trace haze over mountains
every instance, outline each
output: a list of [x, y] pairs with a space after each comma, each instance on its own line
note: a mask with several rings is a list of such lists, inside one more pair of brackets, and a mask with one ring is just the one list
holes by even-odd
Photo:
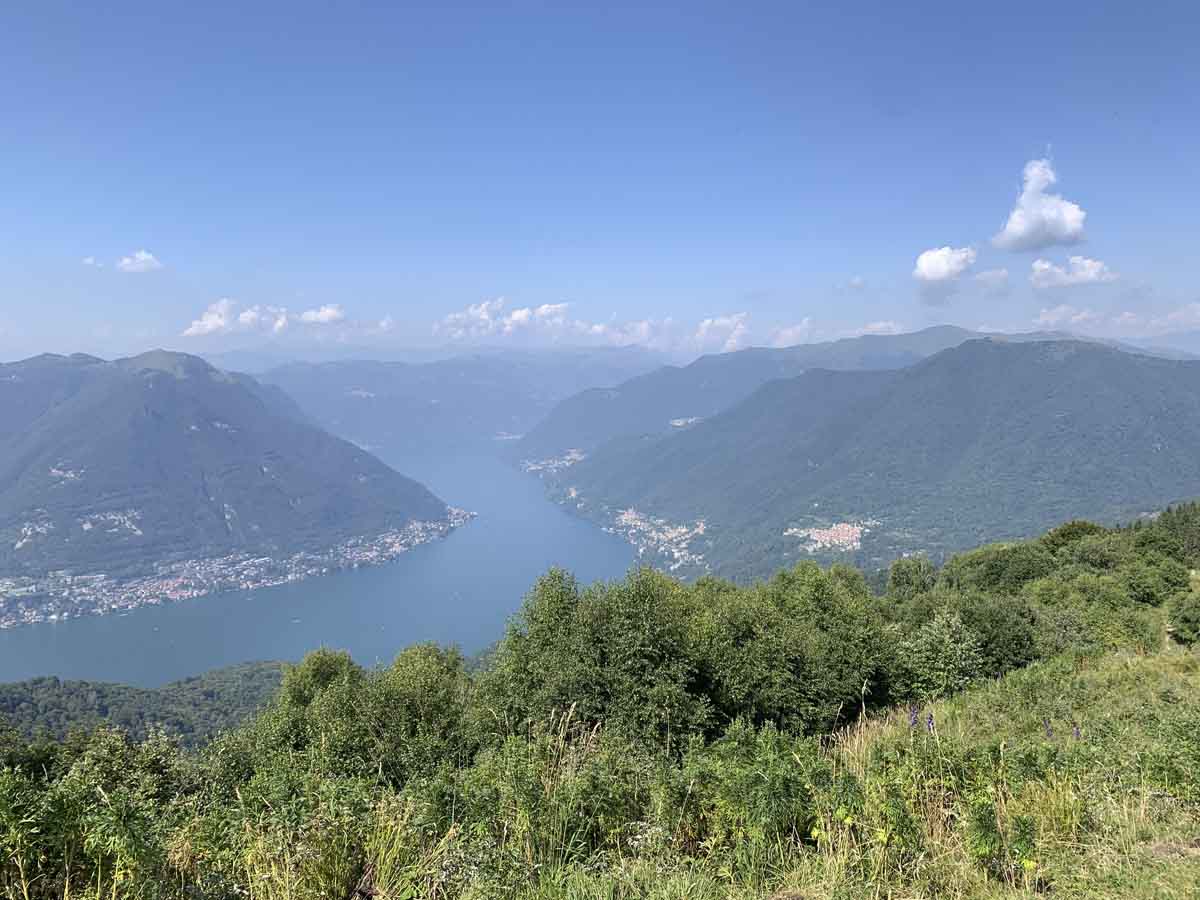
[[421, 485], [397, 473], [366, 452], [313, 426], [286, 393], [245, 376], [226, 374], [196, 357], [159, 351], [110, 363], [88, 356], [43, 356], [0, 367], [0, 572], [34, 577], [51, 569], [122, 574], [145, 572], [162, 562], [243, 553], [275, 556], [326, 547], [345, 540], [401, 528], [414, 521], [441, 522], [449, 515], [447, 505]]
[[[562, 401], [514, 447], [521, 459], [537, 461], [556, 457], [571, 449], [588, 452], [615, 438], [665, 432], [688, 425], [727, 409], [772, 379], [798, 375], [814, 367], [835, 370], [877, 370], [903, 368], [940, 351], [985, 336], [1015, 342], [1063, 339], [1075, 337], [1061, 332], [1035, 332], [1020, 334], [990, 334], [944, 325], [904, 334], [863, 336], [782, 348], [756, 348], [701, 357], [687, 366], [666, 366], [612, 387], [590, 389]], [[1167, 349], [1160, 354], [1173, 357], [1187, 355]]]
[[[10, 599], [31, 589], [30, 579], [65, 576], [63, 596], [79, 591], [79, 576], [157, 577], [130, 597], [191, 596], [215, 589], [276, 583], [352, 563], [382, 561], [463, 521], [446, 503], [367, 452], [412, 453], [497, 450], [547, 474], [551, 496], [643, 549], [644, 559], [686, 574], [760, 575], [808, 554], [881, 566], [904, 552], [937, 556], [985, 541], [1019, 537], [1077, 515], [1109, 522], [1135, 517], [1200, 492], [1200, 363], [1045, 332], [989, 336], [943, 325], [911, 334], [875, 335], [780, 349], [761, 348], [703, 357], [686, 366], [657, 366], [659, 357], [641, 350], [485, 353], [419, 364], [355, 360], [284, 365], [258, 378], [220, 371], [197, 357], [159, 351], [109, 363], [90, 356], [43, 356], [0, 367], [0, 563]], [[183, 571], [197, 560], [238, 560], [230, 566]], [[261, 571], [244, 567], [258, 557], [271, 562]], [[92, 599], [92, 612], [117, 603]]]
[[282, 388], [322, 425], [334, 433], [368, 447], [400, 454], [455, 447], [494, 448], [495, 442], [513, 439], [531, 428], [561, 400], [592, 386], [618, 383], [661, 366], [664, 357], [641, 347], [529, 351], [484, 351], [421, 363], [362, 360], [343, 360], [314, 363], [294, 363], [269, 369], [259, 377], [262, 382]]
[[[654, 556], [686, 560], [686, 568], [738, 575], [759, 574], [812, 553], [881, 564], [905, 552], [925, 551], [935, 555], [987, 541], [1024, 536], [1064, 519], [1084, 517], [1106, 522], [1130, 519], [1200, 493], [1200, 362], [1168, 360], [1085, 342], [972, 340], [901, 370], [838, 372], [818, 369], [768, 383], [726, 411], [671, 434], [656, 433], [609, 442], [585, 460], [558, 473], [557, 486], [565, 502], [625, 532]], [[641, 519], [618, 521], [621, 510], [636, 510]]]

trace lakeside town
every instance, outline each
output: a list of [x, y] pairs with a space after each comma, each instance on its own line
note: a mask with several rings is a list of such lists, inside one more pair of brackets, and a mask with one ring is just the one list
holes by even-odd
[[302, 551], [280, 559], [244, 554], [160, 564], [152, 574], [120, 580], [103, 573], [76, 574], [65, 570], [51, 572], [41, 577], [0, 577], [0, 629], [85, 616], [117, 612], [145, 606], [185, 600], [227, 590], [252, 590], [301, 580], [341, 570], [386, 563], [415, 547], [443, 538], [475, 517], [473, 512], [451, 507], [443, 520], [415, 521], [375, 536], [350, 539], [322, 552]]
[[634, 547], [639, 557], [651, 561], [660, 561], [669, 572], [677, 572], [682, 569], [709, 570], [704, 555], [692, 547], [692, 542], [706, 533], [706, 524], [704, 520], [698, 520], [690, 525], [672, 523], [665, 519], [644, 514], [633, 508], [618, 510], [611, 524], [603, 526], [605, 531], [620, 535]]
[[861, 550], [863, 536], [881, 524], [879, 520], [866, 519], [861, 521], [837, 522], [824, 526], [802, 528], [797, 526], [789, 528], [783, 532], [783, 536], [801, 539], [800, 548], [810, 554], [828, 550], [845, 552]]

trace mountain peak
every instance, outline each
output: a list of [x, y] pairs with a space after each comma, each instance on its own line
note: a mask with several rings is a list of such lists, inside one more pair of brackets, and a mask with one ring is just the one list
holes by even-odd
[[135, 356], [117, 360], [115, 364], [133, 371], [160, 371], [181, 379], [216, 376], [223, 373], [201, 358], [181, 352], [156, 349]]

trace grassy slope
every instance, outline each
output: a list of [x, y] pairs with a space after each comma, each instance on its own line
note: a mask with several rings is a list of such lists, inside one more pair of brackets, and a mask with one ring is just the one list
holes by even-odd
[[[1171, 767], [1194, 767], [1199, 766], [1195, 711], [1200, 703], [1200, 655], [1173, 650], [1147, 657], [1118, 654], [1091, 661], [1056, 660], [1034, 666], [922, 710], [915, 731], [905, 710], [840, 733], [828, 752], [838, 770], [856, 775], [867, 788], [861, 818], [847, 826], [836, 810], [820, 825], [824, 833], [813, 851], [779, 861], [760, 882], [730, 881], [710, 865], [620, 860], [599, 874], [573, 870], [548, 879], [529, 898], [568, 900], [635, 897], [650, 900], [759, 900], [766, 896], [799, 900], [869, 897], [920, 898], [1008, 898], [1047, 892], [1059, 898], [1180, 898], [1200, 896], [1200, 808], [1181, 802]], [[1034, 823], [1036, 850], [1004, 876], [989, 875], [973, 850], [972, 809], [988, 805], [1006, 828], [1022, 816]], [[894, 786], [915, 816], [918, 851], [905, 850], [893, 835], [884, 840], [888, 817], [883, 796]], [[965, 761], [991, 749], [1003, 761], [984, 784], [964, 776]], [[932, 712], [936, 733], [928, 735], [924, 716]]]

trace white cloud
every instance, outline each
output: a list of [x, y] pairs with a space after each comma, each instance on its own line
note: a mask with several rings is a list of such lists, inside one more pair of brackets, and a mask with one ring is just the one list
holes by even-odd
[[703, 319], [692, 337], [695, 345], [701, 352], [719, 347], [722, 353], [740, 349], [744, 346], [748, 337], [748, 315], [744, 311], [734, 314]]
[[810, 317], [805, 317], [798, 323], [776, 329], [772, 336], [771, 343], [773, 347], [788, 347], [806, 342], [813, 335], [813, 325]]
[[468, 306], [465, 310], [449, 314], [434, 326], [434, 333], [447, 335], [451, 340], [465, 340], [490, 336], [503, 331], [505, 327], [505, 317], [502, 312], [506, 301], [502, 297]]
[[143, 273], [162, 269], [163, 265], [153, 254], [144, 249], [139, 249], [129, 256], [122, 257], [115, 263], [117, 270], [128, 273]]
[[571, 319], [568, 314], [569, 303], [542, 304], [536, 307], [520, 307], [506, 313], [504, 297], [469, 305], [466, 309], [448, 315], [434, 325], [433, 333], [456, 341], [468, 341], [496, 337], [509, 337], [521, 334], [535, 335], [556, 340], [570, 337], [585, 338], [608, 343], [636, 343], [639, 335], [649, 335], [650, 323], [641, 323], [644, 327], [630, 329], [626, 326], [600, 324]]
[[1089, 309], [1080, 309], [1067, 304], [1062, 304], [1052, 308], [1043, 308], [1033, 322], [1040, 327], [1049, 328], [1056, 328], [1066, 325], [1083, 325], [1095, 322], [1100, 318], [1095, 312]]
[[212, 304], [195, 320], [184, 330], [183, 336], [190, 337], [197, 337], [226, 332], [231, 329], [232, 315], [235, 305], [233, 301], [227, 298], [222, 298]]
[[850, 332], [850, 336], [877, 335], [892, 335], [901, 333], [906, 330], [906, 326], [893, 320], [881, 320], [868, 323], [861, 327]]
[[93, 256], [86, 256], [81, 259], [81, 265], [98, 268], [103, 268], [103, 263], [99, 261]]
[[1012, 251], [1035, 250], [1055, 245], [1072, 245], [1083, 239], [1086, 213], [1081, 207], [1057, 194], [1047, 193], [1047, 189], [1056, 183], [1058, 177], [1048, 159], [1029, 161], [1024, 168], [1023, 187], [1003, 229], [991, 239], [995, 246]]
[[1066, 268], [1056, 265], [1045, 259], [1037, 259], [1032, 263], [1030, 281], [1033, 287], [1040, 290], [1074, 286], [1107, 283], [1117, 280], [1118, 275], [1110, 270], [1104, 262], [1079, 256], [1071, 256]]
[[345, 314], [340, 304], [325, 304], [316, 309], [308, 310], [301, 313], [300, 320], [307, 324], [330, 324], [345, 320]]
[[[340, 304], [328, 304], [298, 314], [290, 313], [286, 306], [272, 306], [268, 304], [258, 304], [239, 309], [237, 303], [227, 298], [222, 298], [211, 305], [181, 333], [186, 337], [205, 337], [211, 335], [249, 334], [255, 332], [266, 335], [280, 335], [292, 325], [297, 324], [323, 329], [327, 326], [346, 322], [346, 316]], [[381, 321], [378, 326], [372, 326], [372, 330], [389, 331], [393, 326], [392, 320], [389, 316]], [[353, 328], [354, 323], [346, 323]]]
[[922, 252], [918, 257], [912, 274], [925, 298], [932, 303], [943, 301], [957, 290], [959, 278], [975, 263], [977, 255], [976, 249], [970, 247], [958, 248], [944, 246]]
[[750, 336], [749, 317], [743, 312], [711, 317], [701, 321], [692, 329], [670, 318], [623, 321], [594, 322], [570, 317], [568, 303], [545, 304], [535, 307], [521, 307], [506, 312], [504, 298], [478, 303], [448, 315], [433, 325], [433, 334], [458, 342], [467, 342], [499, 337], [529, 341], [536, 340], [563, 341], [620, 346], [639, 344], [657, 349], [705, 352], [739, 349], [747, 344]]
[[866, 286], [866, 281], [861, 275], [854, 276], [848, 281], [847, 286], [850, 290], [859, 291], [863, 290]]
[[981, 271], [973, 276], [973, 280], [982, 288], [985, 294], [990, 297], [1000, 297], [1005, 296], [1009, 293], [1010, 287], [1009, 271], [1005, 268]]
[[657, 349], [668, 350], [678, 349], [685, 341], [673, 319], [667, 318], [662, 320], [646, 319], [622, 322], [590, 323], [580, 321], [573, 323], [572, 328], [581, 338], [616, 346], [641, 345]]

